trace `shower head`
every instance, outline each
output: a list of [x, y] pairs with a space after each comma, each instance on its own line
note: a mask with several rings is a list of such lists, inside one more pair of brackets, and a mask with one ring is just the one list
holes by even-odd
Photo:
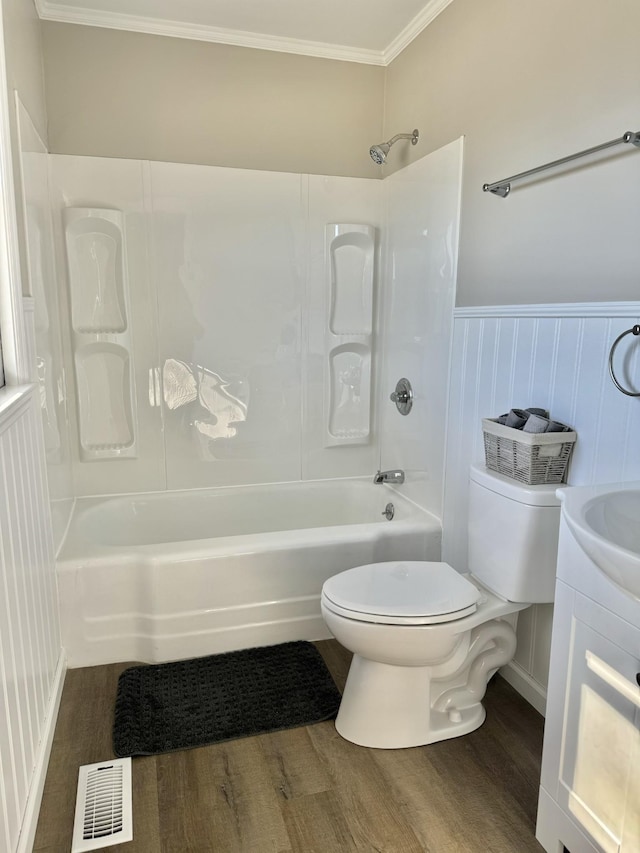
[[377, 145], [373, 145], [370, 149], [370, 155], [372, 159], [376, 164], [381, 165], [385, 163], [390, 147], [390, 143], [382, 143]]
[[392, 145], [400, 139], [409, 139], [412, 145], [416, 145], [419, 139], [419, 131], [415, 129], [411, 134], [407, 133], [394, 135], [388, 142], [378, 144], [371, 147], [369, 152], [372, 159], [376, 164], [381, 165], [385, 163], [387, 156]]

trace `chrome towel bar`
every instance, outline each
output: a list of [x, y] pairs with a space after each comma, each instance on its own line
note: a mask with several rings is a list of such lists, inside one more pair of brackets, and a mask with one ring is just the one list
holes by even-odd
[[579, 152], [517, 174], [499, 181], [483, 184], [483, 190], [504, 198], [510, 194], [512, 182], [517, 181], [544, 171], [567, 163], [579, 158], [602, 151], [620, 144], [631, 143], [640, 149], [640, 132], [626, 131], [623, 136]]
[[634, 325], [632, 328], [627, 330], [619, 335], [614, 342], [610, 350], [608, 363], [610, 376], [616, 387], [624, 394], [631, 397], [640, 397], [640, 392], [634, 392], [625, 388], [620, 384], [615, 375], [613, 365], [613, 359], [616, 347], [619, 343], [626, 335], [631, 334], [638, 337], [640, 334], [640, 325]]

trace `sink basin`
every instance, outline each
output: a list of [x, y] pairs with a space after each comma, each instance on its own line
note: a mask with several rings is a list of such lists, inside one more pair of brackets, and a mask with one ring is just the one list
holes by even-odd
[[600, 570], [626, 593], [640, 600], [640, 482], [607, 486], [570, 488], [558, 492], [563, 502], [564, 517], [577, 542]]

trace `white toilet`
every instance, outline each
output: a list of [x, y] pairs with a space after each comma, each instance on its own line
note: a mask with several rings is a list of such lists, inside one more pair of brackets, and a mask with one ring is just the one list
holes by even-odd
[[518, 612], [535, 603], [553, 602], [560, 507], [555, 491], [558, 485], [526, 486], [476, 465], [470, 471], [469, 500], [469, 574], [463, 576], [444, 562], [398, 561], [359, 566], [329, 578], [322, 587], [321, 608], [324, 620], [336, 639], [354, 654], [335, 727], [344, 738], [359, 745], [381, 748], [412, 747], [462, 735], [479, 728], [486, 716], [481, 702], [491, 675], [514, 657], [516, 645], [515, 626]]

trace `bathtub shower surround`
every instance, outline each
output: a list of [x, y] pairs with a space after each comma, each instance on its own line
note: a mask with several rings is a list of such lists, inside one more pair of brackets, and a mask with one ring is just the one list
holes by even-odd
[[[402, 492], [438, 516], [442, 517], [445, 433], [451, 339], [456, 286], [463, 142], [460, 138], [385, 179], [386, 222], [384, 318], [385, 324], [384, 359], [380, 394], [381, 416], [381, 469], [402, 468], [407, 476]], [[410, 415], [403, 417], [389, 398], [399, 379], [405, 377], [411, 382], [414, 395]]]
[[[357, 565], [390, 560], [440, 559], [441, 522], [386, 486], [375, 486], [369, 478], [265, 485], [101, 498], [80, 498], [57, 565], [63, 644], [71, 667], [131, 660], [160, 662], [300, 639], [319, 639], [329, 637], [319, 609], [321, 587], [326, 578]], [[382, 512], [391, 497], [396, 512], [392, 522], [387, 521]]]
[[[55, 193], [54, 212], [60, 260], [67, 367], [76, 376], [73, 469], [78, 495], [196, 488], [367, 474], [378, 466], [373, 364], [380, 351], [375, 315], [382, 217], [382, 189], [380, 181], [82, 157], [52, 156]], [[94, 318], [97, 303], [104, 318]]]
[[69, 424], [71, 411], [67, 397], [54, 247], [49, 167], [49, 154], [21, 100], [16, 95], [16, 108], [19, 133], [19, 149], [24, 230], [27, 237], [26, 254], [26, 270], [29, 292], [28, 307], [34, 309], [25, 316], [34, 318], [29, 327], [30, 344], [35, 353], [33, 360], [33, 381], [38, 382], [40, 393], [40, 408], [43, 428], [49, 495], [53, 525], [55, 551], [59, 549], [72, 510], [74, 493], [72, 478]]
[[[459, 139], [383, 181], [303, 175], [165, 163], [52, 155], [53, 201], [66, 366], [75, 416], [71, 425], [74, 482], [77, 496], [371, 475], [380, 465], [380, 410], [384, 421], [383, 467], [405, 467], [412, 497], [428, 510], [440, 515], [443, 472], [444, 409], [456, 270], [462, 143]], [[417, 397], [414, 411], [403, 425], [388, 398], [401, 374], [411, 377]]]

